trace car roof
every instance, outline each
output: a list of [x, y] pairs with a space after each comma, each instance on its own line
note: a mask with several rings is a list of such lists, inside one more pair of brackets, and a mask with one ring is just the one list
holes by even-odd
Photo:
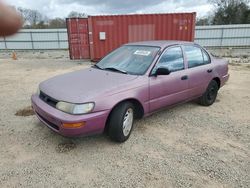
[[154, 46], [163, 48], [173, 45], [191, 44], [191, 45], [195, 44], [194, 42], [184, 41], [167, 40], [166, 40], [156, 40], [152, 41], [144, 41], [138, 42], [128, 43], [125, 45], [135, 45], [150, 46]]

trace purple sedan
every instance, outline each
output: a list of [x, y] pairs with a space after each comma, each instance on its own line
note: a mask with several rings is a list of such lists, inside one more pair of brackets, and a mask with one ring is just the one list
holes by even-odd
[[54, 77], [41, 83], [37, 93], [32, 96], [32, 106], [39, 120], [52, 130], [62, 135], [67, 136], [87, 135], [106, 132], [112, 140], [119, 142], [123, 142], [128, 139], [132, 131], [134, 119], [147, 116], [161, 109], [172, 105], [197, 99], [201, 105], [208, 106], [214, 103], [218, 91], [225, 83], [229, 78], [227, 61], [222, 59], [218, 59], [209, 54], [204, 48], [192, 42], [174, 41], [147, 41], [127, 44], [113, 51], [96, 64], [90, 68]]

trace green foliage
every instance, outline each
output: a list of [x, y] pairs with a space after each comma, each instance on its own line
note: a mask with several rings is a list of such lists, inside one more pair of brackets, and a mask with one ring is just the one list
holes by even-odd
[[32, 28], [37, 29], [44, 29], [48, 28], [48, 27], [47, 23], [46, 25], [44, 21], [42, 21], [38, 22], [35, 26], [34, 24]]
[[208, 25], [212, 24], [217, 25], [238, 24], [250, 24], [250, 12], [249, 1], [247, 0], [209, 0], [209, 2], [213, 4], [215, 8], [215, 9], [214, 13], [210, 22], [208, 18], [197, 19], [197, 25]]
[[66, 28], [66, 23], [65, 19], [59, 18], [56, 18], [49, 20], [49, 23], [48, 28]]
[[209, 16], [202, 18], [198, 18], [196, 21], [196, 25], [200, 26], [205, 25], [211, 25], [212, 23], [212, 19], [214, 19], [210, 16]]

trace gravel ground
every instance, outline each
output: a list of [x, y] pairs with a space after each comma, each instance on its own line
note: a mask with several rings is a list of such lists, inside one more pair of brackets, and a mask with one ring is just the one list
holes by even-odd
[[27, 108], [30, 104], [30, 95], [36, 91], [38, 83], [52, 76], [88, 67], [90, 63], [74, 62], [67, 60], [50, 60], [46, 59], [34, 60], [21, 59], [16, 61], [1, 59], [0, 64], [0, 112], [0, 187], [238, 187], [250, 187], [250, 118], [249, 114], [250, 108], [250, 64], [229, 66], [231, 77], [227, 85], [222, 88], [214, 105], [210, 107], [202, 107], [193, 102], [177, 106], [171, 109], [162, 111], [135, 123], [135, 128], [129, 140], [123, 144], [112, 143], [106, 136], [102, 135], [70, 139], [57, 135], [39, 122], [35, 116], [14, 116], [19, 109]]

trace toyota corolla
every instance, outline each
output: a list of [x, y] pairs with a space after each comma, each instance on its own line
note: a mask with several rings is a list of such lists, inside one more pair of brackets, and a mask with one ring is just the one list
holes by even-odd
[[39, 120], [52, 130], [64, 136], [70, 136], [87, 135], [107, 132], [110, 138], [115, 141], [120, 142], [126, 141], [129, 137], [133, 128], [134, 119], [147, 116], [159, 110], [176, 104], [185, 102], [196, 99], [201, 105], [208, 106], [213, 104], [216, 98], [218, 90], [225, 84], [229, 77], [228, 70], [228, 61], [213, 57], [210, 53], [200, 46], [192, 42], [174, 41], [148, 41], [127, 44], [113, 51], [92, 67], [78, 71], [57, 76], [47, 80], [41, 83], [36, 94], [32, 95], [32, 106]]

